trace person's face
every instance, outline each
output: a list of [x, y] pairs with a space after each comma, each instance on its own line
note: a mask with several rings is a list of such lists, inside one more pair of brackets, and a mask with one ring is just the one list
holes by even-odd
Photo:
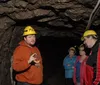
[[25, 37], [24, 38], [25, 42], [30, 45], [34, 45], [36, 41], [36, 36], [34, 35], [29, 35]]
[[75, 52], [73, 50], [69, 50], [69, 55], [70, 57], [74, 56]]
[[79, 49], [79, 53], [81, 56], [86, 54], [84, 50], [84, 47], [80, 47]]
[[84, 37], [84, 43], [88, 48], [92, 48], [93, 44], [92, 46], [92, 39], [91, 35], [88, 39], [88, 37]]

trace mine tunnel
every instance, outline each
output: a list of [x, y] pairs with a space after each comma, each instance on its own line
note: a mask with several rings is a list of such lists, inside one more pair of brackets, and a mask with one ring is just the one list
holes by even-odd
[[73, 42], [77, 40], [78, 41], [80, 40], [76, 39], [71, 39], [67, 37], [61, 37], [63, 38], [59, 37], [61, 38], [57, 37], [41, 37], [39, 41], [39, 45], [40, 45], [39, 47], [42, 53], [44, 62], [44, 75], [45, 73], [44, 78], [44, 80], [43, 85], [65, 85], [64, 80], [65, 80], [64, 78], [64, 74], [63, 61], [65, 57], [68, 53], [68, 48], [69, 50], [70, 46], [74, 46], [77, 45], [77, 46], [82, 42]]
[[[68, 48], [72, 46], [76, 46], [76, 49], [82, 43], [81, 38], [86, 28], [89, 18], [90, 15], [97, 2], [97, 0], [49, 0], [0, 0], [0, 85], [14, 85], [12, 84], [11, 75], [11, 61], [14, 49], [18, 46], [18, 44], [23, 38], [22, 36], [24, 28], [27, 26], [31, 26], [37, 31], [36, 40], [36, 45], [39, 49], [41, 53], [43, 60], [44, 73], [43, 74], [44, 76], [42, 85], [65, 85], [64, 74], [63, 61], [64, 57], [68, 54]], [[93, 18], [94, 18], [91, 25], [89, 29], [92, 29], [96, 31], [99, 36], [100, 36], [100, 10], [98, 10], [98, 11]], [[78, 55], [78, 52], [75, 54]]]
[[[59, 33], [59, 32], [63, 31], [59, 29], [61, 28], [59, 26], [58, 30], [58, 34], [55, 30], [49, 35], [47, 33], [44, 37], [44, 32], [46, 33], [45, 29], [44, 31], [43, 29], [43, 34], [37, 29], [35, 28], [38, 28], [32, 24], [34, 22], [34, 24], [38, 24], [36, 25], [43, 27], [41, 28], [45, 28], [44, 26], [46, 25], [39, 23], [38, 23], [34, 21], [31, 19], [30, 20], [18, 21], [16, 23], [16, 27], [19, 27], [17, 28], [13, 28], [14, 30], [13, 29], [13, 34], [10, 42], [9, 49], [10, 53], [9, 54], [9, 59], [13, 58], [12, 57], [13, 52], [16, 47], [20, 41], [20, 40], [24, 39], [23, 38], [22, 34], [25, 27], [25, 26], [29, 25], [36, 29], [37, 32], [38, 34], [36, 36], [37, 40], [36, 38], [36, 45], [39, 49], [41, 53], [43, 59], [44, 75], [43, 80], [44, 78], [42, 85], [59, 85], [63, 84], [64, 85], [65, 83], [64, 74], [63, 61], [66, 55], [68, 55], [68, 49], [71, 47], [75, 47], [76, 49], [77, 50], [79, 45], [82, 43], [81, 39], [79, 38], [64, 36], [65, 35], [61, 36]], [[54, 27], [50, 26], [52, 30]], [[64, 29], [63, 27], [64, 31], [66, 31], [65, 27]], [[77, 56], [78, 52], [76, 54]], [[54, 33], [56, 32], [56, 34]]]

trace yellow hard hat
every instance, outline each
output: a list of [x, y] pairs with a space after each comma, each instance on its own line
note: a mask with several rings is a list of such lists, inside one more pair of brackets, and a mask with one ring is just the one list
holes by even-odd
[[81, 39], [83, 42], [84, 38], [85, 37], [91, 35], [97, 35], [97, 33], [93, 30], [89, 30], [85, 31]]
[[69, 51], [72, 50], [75, 52], [76, 52], [76, 49], [74, 47], [70, 47], [69, 50]]
[[34, 34], [32, 35], [37, 34], [35, 30], [30, 26], [26, 26], [24, 30], [23, 36], [29, 35]]

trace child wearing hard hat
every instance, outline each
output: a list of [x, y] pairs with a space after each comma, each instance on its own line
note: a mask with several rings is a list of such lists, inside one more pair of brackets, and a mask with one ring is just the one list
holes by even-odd
[[98, 39], [97, 33], [93, 30], [89, 30], [85, 31], [82, 37], [82, 39], [85, 45], [89, 48], [91, 48], [91, 51], [88, 60], [87, 58], [86, 67], [86, 71], [87, 85], [100, 85], [100, 43]]
[[36, 34], [37, 34], [35, 30], [30, 26], [29, 26], [25, 27], [23, 34], [23, 38], [25, 39], [20, 42], [18, 48], [17, 46], [13, 54], [13, 63], [12, 65], [14, 70], [17, 72], [16, 77], [17, 85], [38, 85], [42, 83], [43, 79], [43, 70], [42, 59], [39, 49], [34, 45], [36, 41]]

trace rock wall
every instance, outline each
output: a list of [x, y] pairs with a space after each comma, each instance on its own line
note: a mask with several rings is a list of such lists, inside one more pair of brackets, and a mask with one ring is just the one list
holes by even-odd
[[[62, 37], [66, 36], [71, 38], [71, 37], [79, 39], [84, 31], [88, 21], [90, 14], [92, 11], [97, 1], [98, 0], [0, 0], [0, 39], [0, 85], [11, 85], [10, 72], [10, 68], [11, 64], [10, 61], [12, 53], [14, 49], [17, 45], [18, 41], [20, 41], [22, 37], [22, 32], [25, 26], [28, 25], [32, 25], [39, 34], [38, 37], [43, 36], [47, 36]], [[93, 27], [98, 33], [99, 35], [100, 29], [99, 31], [100, 23], [100, 16], [97, 14], [95, 17], [94, 24], [93, 22]]]

